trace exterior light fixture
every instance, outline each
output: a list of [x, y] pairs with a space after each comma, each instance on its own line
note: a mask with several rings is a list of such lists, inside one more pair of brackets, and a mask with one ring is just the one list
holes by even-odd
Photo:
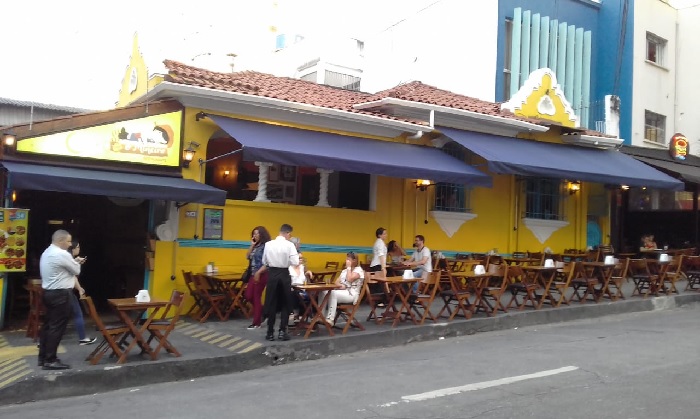
[[182, 167], [188, 168], [190, 163], [193, 161], [194, 157], [199, 146], [199, 143], [192, 141], [190, 141], [187, 148], [183, 149], [182, 158]]
[[16, 146], [16, 135], [13, 130], [10, 129], [2, 133], [2, 141], [5, 151], [14, 151]]
[[431, 181], [426, 179], [419, 179], [415, 181], [416, 187], [416, 188], [422, 191], [425, 191], [429, 186], [433, 186], [435, 184]]
[[567, 186], [570, 195], [573, 195], [580, 191], [581, 187], [581, 185], [580, 181], [574, 181], [568, 183], [568, 188]]
[[621, 189], [627, 191], [625, 190], [629, 190], [630, 187], [627, 185], [621, 185], [620, 189], [621, 187]]
[[223, 176], [225, 178], [227, 178], [230, 174], [230, 170], [226, 169], [225, 171], [224, 169]]

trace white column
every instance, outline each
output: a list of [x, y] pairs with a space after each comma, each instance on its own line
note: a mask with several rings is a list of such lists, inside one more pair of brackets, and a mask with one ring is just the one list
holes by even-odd
[[317, 171], [320, 175], [319, 196], [319, 200], [316, 206], [323, 207], [330, 207], [328, 202], [329, 174], [334, 172], [333, 170], [325, 169], [317, 169]]
[[256, 202], [271, 202], [267, 197], [267, 189], [269, 168], [273, 164], [268, 162], [260, 162], [256, 161], [254, 164], [259, 167], [258, 188], [258, 192], [256, 198], [253, 200]]

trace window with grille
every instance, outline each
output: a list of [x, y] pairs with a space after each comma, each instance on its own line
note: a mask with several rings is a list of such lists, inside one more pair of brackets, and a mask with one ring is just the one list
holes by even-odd
[[647, 32], [646, 38], [647, 52], [646, 56], [646, 60], [664, 66], [664, 55], [666, 47], [667, 41], [664, 39], [652, 33]]
[[559, 180], [540, 178], [528, 178], [523, 181], [523, 185], [525, 198], [525, 210], [524, 217], [529, 218], [547, 220], [565, 220], [563, 209], [564, 197], [562, 191], [562, 184]]
[[358, 77], [331, 71], [327, 70], [325, 72], [325, 80], [324, 84], [331, 86], [338, 87], [348, 90], [359, 91], [360, 89], [360, 83], [361, 79]]
[[[434, 210], [438, 211], [457, 212], [471, 212], [470, 201], [470, 195], [471, 189], [463, 184], [458, 184], [443, 182], [438, 182], [435, 186], [435, 193]], [[443, 147], [442, 151], [470, 165], [470, 158], [463, 147], [455, 143], [448, 143]]]
[[646, 110], [645, 111], [645, 130], [644, 139], [648, 141], [656, 142], [661, 144], [665, 144], [665, 132], [666, 116], [662, 115]]

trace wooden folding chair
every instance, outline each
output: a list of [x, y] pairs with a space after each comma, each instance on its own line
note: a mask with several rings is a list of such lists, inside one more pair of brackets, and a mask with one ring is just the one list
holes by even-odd
[[[684, 258], [687, 257], [682, 254], [679, 256], [674, 257], [667, 267], [663, 272], [659, 279], [659, 285], [665, 294], [674, 293], [678, 294], [678, 291], [676, 287], [676, 282], [682, 278], [682, 270]], [[667, 289], [666, 284], [670, 284]]]
[[684, 272], [687, 278], [687, 282], [685, 290], [697, 290], [696, 286], [700, 287], [700, 256], [689, 256], [684, 259]]
[[422, 325], [427, 317], [428, 317], [435, 322], [438, 319], [431, 313], [430, 308], [440, 288], [440, 271], [432, 271], [426, 278], [421, 281], [422, 287], [422, 292], [411, 296], [410, 305], [410, 309], [416, 312], [417, 315], [421, 316], [420, 324]]
[[624, 295], [622, 292], [622, 283], [628, 279], [628, 275], [630, 260], [629, 258], [624, 258], [621, 262], [617, 264], [613, 272], [608, 285], [608, 288], [612, 296], [614, 291], [614, 298], [625, 299]]
[[193, 275], [191, 271], [186, 271], [182, 270], [182, 272], [185, 284], [187, 287], [190, 295], [194, 300], [194, 302], [185, 315], [194, 315], [198, 313], [202, 313], [203, 304], [203, 300], [201, 294], [197, 290], [194, 283]]
[[453, 320], [456, 315], [460, 313], [467, 319], [471, 318], [473, 314], [473, 306], [469, 300], [471, 294], [466, 281], [462, 281], [454, 276], [448, 271], [442, 273], [449, 281], [450, 288], [440, 291], [440, 296], [443, 301], [443, 306], [437, 316], [437, 318], [443, 317], [443, 313], [447, 312], [449, 321]]
[[652, 273], [649, 266], [650, 260], [645, 258], [643, 259], [630, 259], [630, 261], [628, 269], [634, 284], [634, 288], [632, 296], [639, 295], [644, 297], [648, 296], [650, 292], [652, 292], [658, 280], [658, 274]]
[[97, 364], [104, 354], [111, 349], [114, 356], [119, 357], [123, 356], [123, 348], [117, 342], [122, 341], [130, 332], [129, 327], [123, 323], [113, 323], [105, 324], [97, 312], [91, 297], [86, 296], [80, 300], [84, 305], [88, 313], [93, 320], [97, 329], [102, 336], [102, 340], [93, 351], [84, 359], [93, 365]]
[[[509, 283], [506, 272], [511, 266], [504, 264], [498, 265], [489, 265], [488, 272], [495, 275], [489, 279], [489, 283], [482, 290], [481, 301], [484, 306], [482, 308], [486, 311], [488, 316], [495, 316], [499, 310], [500, 310], [507, 314], [507, 308], [502, 304], [501, 299], [505, 292]], [[477, 313], [480, 307], [476, 307]]]
[[596, 292], [595, 285], [599, 284], [599, 280], [598, 277], [594, 276], [590, 272], [585, 269], [583, 264], [580, 263], [575, 265], [576, 273], [570, 282], [571, 289], [573, 287], [573, 292], [568, 301], [569, 303], [575, 299], [581, 303], [585, 303], [590, 295], [597, 303], [595, 292]]
[[334, 270], [338, 270], [339, 268], [339, 262], [335, 261], [327, 261], [325, 265], [325, 269]]
[[[538, 305], [536, 297], [536, 290], [539, 289], [539, 285], [525, 274], [521, 267], [516, 265], [517, 266], [512, 266], [506, 271], [507, 281], [507, 290], [511, 292], [511, 297], [505, 309], [508, 309], [514, 306], [521, 310], [525, 308], [529, 302], [530, 307], [536, 309]], [[520, 301], [518, 297], [521, 297]]]
[[27, 321], [27, 327], [26, 336], [32, 338], [33, 341], [37, 342], [40, 332], [42, 319], [46, 311], [43, 302], [43, 289], [41, 285], [41, 281], [33, 280], [29, 280], [27, 284], [27, 288], [29, 295], [29, 311]]
[[566, 294], [572, 281], [576, 274], [576, 266], [577, 262], [569, 262], [564, 265], [556, 279], [551, 283], [549, 293], [553, 300], [552, 305], [554, 307], [559, 307], [562, 303], [569, 305], [569, 299], [567, 299]]
[[[339, 318], [342, 318], [345, 323], [344, 327], [342, 330], [342, 334], [346, 334], [350, 327], [355, 327], [363, 331], [365, 330], [364, 326], [357, 320], [355, 316], [368, 288], [364, 284], [370, 276], [370, 272], [366, 272], [360, 291], [356, 304], [350, 304], [346, 303], [337, 305], [336, 313], [334, 321], [336, 325]], [[340, 328], [338, 327], [334, 325], [334, 327]]]
[[221, 321], [226, 321], [228, 318], [228, 313], [225, 313], [227, 295], [223, 293], [213, 291], [205, 277], [198, 274], [192, 276], [195, 288], [197, 292], [202, 297], [202, 308], [203, 316], [199, 319], [200, 323], [205, 322], [212, 313], [215, 313]]
[[380, 283], [373, 279], [378, 276], [380, 277], [384, 275], [380, 272], [366, 272], [365, 279], [362, 287], [366, 288], [365, 295], [370, 308], [370, 312], [366, 320], [367, 321], [376, 320], [374, 321], [380, 320], [376, 313], [377, 308], [384, 308], [383, 304], [387, 304], [387, 296], [388, 291], [386, 288], [385, 284], [381, 284], [382, 291], [373, 293], [369, 285], [379, 284]]
[[[155, 319], [149, 324], [147, 330], [151, 333], [146, 343], [150, 345], [153, 339], [158, 340], [158, 345], [153, 351], [153, 357], [157, 358], [158, 354], [161, 349], [165, 348], [167, 352], [179, 357], [182, 356], [167, 338], [173, 330], [180, 316], [181, 306], [184, 299], [184, 293], [177, 290], [173, 290], [168, 304], [163, 310], [159, 319]], [[171, 310], [175, 310], [173, 316], [169, 320], [167, 317]]]

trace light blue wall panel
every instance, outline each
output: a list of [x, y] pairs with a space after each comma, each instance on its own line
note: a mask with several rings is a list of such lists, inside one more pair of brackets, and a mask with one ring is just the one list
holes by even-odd
[[540, 67], [539, 66], [540, 34], [540, 15], [535, 13], [532, 17], [531, 26], [530, 58], [530, 66], [529, 70], [528, 75]]
[[546, 16], [541, 18], [540, 33], [540, 51], [539, 55], [540, 59], [539, 68], [549, 67], [549, 59], [550, 25], [550, 18]]
[[563, 86], [565, 95], [570, 101], [573, 95], [574, 67], [574, 58], [575, 30], [575, 26], [569, 25], [567, 29], [566, 54], [566, 66], [565, 64], [566, 81]]
[[581, 126], [591, 127], [590, 112], [591, 71], [592, 35], [591, 31], [587, 31], [584, 33], [583, 48], [583, 61], [582, 90], [582, 103], [585, 105], [580, 114]]
[[562, 87], [566, 84], [566, 57], [567, 33], [567, 22], [559, 23], [558, 31], [557, 58], [557, 76], [559, 83]]
[[530, 33], [531, 15], [530, 11], [524, 11], [522, 19], [521, 44], [521, 52], [520, 79], [520, 87], [524, 84], [529, 74], [530, 42]]
[[573, 96], [568, 98], [571, 102], [576, 114], [579, 116], [582, 108], [582, 85], [581, 87], [583, 68], [583, 28], [577, 28], [575, 32], [574, 61]]
[[514, 11], [512, 33], [511, 56], [511, 67], [510, 69], [511, 73], [509, 98], [511, 97], [518, 91], [520, 84], [520, 61], [522, 22], [522, 9], [517, 7]]
[[557, 74], [558, 57], [558, 20], [555, 19], [550, 22], [550, 26], [549, 57], [549, 65], [552, 70]]

